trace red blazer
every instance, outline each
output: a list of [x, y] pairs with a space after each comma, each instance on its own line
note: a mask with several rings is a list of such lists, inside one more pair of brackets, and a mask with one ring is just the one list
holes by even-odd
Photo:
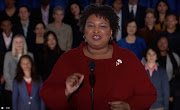
[[[57, 62], [51, 73], [50, 77], [46, 80], [41, 89], [40, 94], [45, 103], [47, 107], [53, 110], [91, 110], [91, 87], [89, 83], [89, 75], [90, 73], [88, 64], [92, 59], [96, 64], [94, 73], [96, 78], [96, 82], [94, 88], [94, 110], [111, 110], [107, 102], [118, 101], [124, 101], [130, 104], [131, 110], [148, 110], [151, 105], [155, 102], [157, 95], [156, 91], [149, 78], [142, 64], [134, 54], [128, 50], [121, 48], [113, 42], [113, 53], [112, 58], [108, 59], [104, 59], [96, 60], [86, 57], [83, 52], [83, 47], [87, 44], [84, 42], [77, 48], [69, 51], [63, 54]], [[74, 73], [79, 73], [84, 74], [84, 81], [82, 85], [79, 90], [74, 93], [68, 102], [65, 96], [65, 82], [67, 77]], [[123, 62], [116, 66], [116, 63], [119, 58]]]

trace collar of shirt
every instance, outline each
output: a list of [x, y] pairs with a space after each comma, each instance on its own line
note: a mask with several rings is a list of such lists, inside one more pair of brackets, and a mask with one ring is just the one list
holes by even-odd
[[28, 20], [27, 24], [23, 24], [21, 21], [21, 23], [23, 27], [23, 28], [27, 28], [29, 26], [29, 22]]
[[26, 25], [25, 23], [24, 25], [21, 21], [24, 32], [24, 36], [27, 37], [28, 28], [29, 24], [29, 20]]
[[28, 84], [31, 83], [32, 79], [31, 77], [29, 78], [23, 77], [23, 78]]
[[41, 6], [42, 19], [45, 25], [49, 24], [48, 23], [49, 10], [49, 6], [50, 8], [49, 4], [45, 10], [44, 9], [43, 10]]
[[118, 17], [121, 17], [122, 15], [122, 10], [118, 13], [116, 13]]
[[154, 70], [157, 71], [158, 69], [157, 64], [155, 64], [153, 68], [149, 68], [149, 67], [146, 63], [145, 68], [146, 72], [148, 69], [151, 77]]
[[49, 4], [45, 10], [41, 7], [41, 12], [44, 13], [48, 12], [48, 11], [50, 7]]
[[135, 16], [136, 14], [137, 8], [137, 4], [135, 5], [133, 5], [129, 4], [129, 11], [130, 13], [133, 6], [133, 10]]
[[2, 32], [2, 33], [4, 40], [6, 48], [7, 49], [8, 49], [12, 39], [13, 34], [12, 31], [9, 37], [4, 33], [6, 32]]

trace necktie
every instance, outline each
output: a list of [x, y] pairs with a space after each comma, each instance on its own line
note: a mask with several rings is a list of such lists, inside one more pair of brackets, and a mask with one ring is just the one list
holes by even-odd
[[133, 19], [134, 17], [133, 5], [131, 8], [130, 14]]

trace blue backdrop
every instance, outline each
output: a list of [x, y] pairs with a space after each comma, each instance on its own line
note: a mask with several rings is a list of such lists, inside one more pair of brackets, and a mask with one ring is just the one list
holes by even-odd
[[[24, 5], [29, 7], [31, 9], [36, 8], [40, 6], [40, 0], [15, 0], [17, 1], [16, 6], [17, 7]], [[166, 0], [168, 3], [170, 7], [170, 10], [177, 15], [179, 15], [180, 11], [180, 0]], [[155, 8], [156, 4], [159, 1], [157, 0], [138, 0], [138, 4], [142, 6], [150, 8], [151, 6], [151, 8]], [[50, 0], [50, 5], [53, 6], [53, 7], [58, 5], [63, 7], [65, 9], [67, 4], [69, 0]], [[85, 7], [90, 4], [93, 0], [76, 0], [81, 2], [83, 7]], [[4, 5], [4, 0], [0, 0], [0, 10], [4, 10], [5, 6]], [[111, 0], [106, 0], [106, 4], [111, 5]], [[124, 0], [124, 4], [127, 4], [128, 2], [128, 0]]]

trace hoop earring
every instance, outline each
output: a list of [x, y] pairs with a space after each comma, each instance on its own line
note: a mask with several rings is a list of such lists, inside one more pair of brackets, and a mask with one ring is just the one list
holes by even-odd
[[83, 35], [84, 41], [87, 42], [85, 35]]
[[113, 37], [111, 35], [110, 40], [111, 41], [113, 41]]

